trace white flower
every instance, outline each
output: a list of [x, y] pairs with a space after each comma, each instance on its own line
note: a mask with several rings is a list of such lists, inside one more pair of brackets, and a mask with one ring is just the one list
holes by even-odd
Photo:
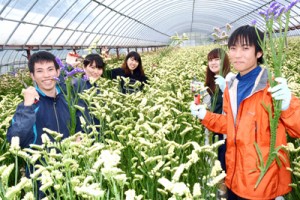
[[139, 137], [138, 140], [139, 144], [147, 146], [151, 148], [152, 147], [154, 147], [154, 144], [146, 140], [145, 138]]
[[81, 106], [77, 105], [73, 105], [74, 107], [82, 113], [86, 112], [85, 111], [85, 108]]
[[173, 195], [173, 196], [168, 199], [169, 200], [177, 200], [176, 196]]
[[32, 179], [36, 179], [45, 169], [46, 171], [46, 168], [40, 165], [37, 166], [38, 168], [34, 173], [30, 174], [30, 178]]
[[153, 175], [166, 163], [164, 161], [160, 161], [151, 171], [151, 174]]
[[28, 178], [24, 177], [23, 177], [18, 184], [7, 189], [7, 191], [5, 195], [6, 198], [9, 199], [13, 199], [17, 193], [18, 193], [24, 188], [33, 186], [31, 185], [31, 181]]
[[29, 160], [30, 159], [30, 155], [23, 151], [18, 151], [18, 156], [23, 158], [25, 160]]
[[103, 168], [102, 167], [101, 172], [106, 179], [109, 180], [119, 174], [122, 173], [122, 170], [118, 168], [114, 167], [110, 168]]
[[165, 190], [158, 188], [157, 187], [157, 191], [165, 196], [169, 195], [167, 194], [169, 193]]
[[20, 141], [19, 137], [12, 137], [11, 142], [10, 149], [9, 150], [13, 152], [20, 150], [20, 146], [18, 145], [20, 145]]
[[168, 154], [173, 155], [174, 154], [175, 146], [173, 145], [171, 145], [168, 150]]
[[43, 144], [47, 144], [51, 143], [51, 141], [47, 134], [45, 134], [45, 133], [41, 135], [42, 140]]
[[6, 183], [11, 173], [14, 168], [14, 164], [10, 164], [9, 166], [4, 166], [4, 169], [1, 174], [1, 179], [2, 179], [1, 181], [5, 183], [5, 181]]
[[210, 176], [213, 177], [215, 177], [218, 173], [218, 172], [222, 171], [222, 169], [221, 164], [219, 160], [215, 160], [213, 168], [212, 168]]
[[41, 177], [38, 179], [40, 179], [42, 184], [40, 188], [40, 190], [44, 192], [50, 187], [53, 185], [53, 180], [52, 180], [50, 172], [46, 170], [45, 169], [42, 173]]
[[92, 184], [88, 186], [75, 187], [75, 190], [78, 195], [81, 194], [85, 194], [91, 197], [93, 197], [100, 198], [104, 196], [105, 192], [102, 190], [100, 188], [98, 184], [94, 183], [95, 184]]
[[192, 163], [197, 163], [199, 161], [199, 157], [196, 150], [193, 150], [191, 154], [187, 156], [190, 160]]
[[173, 189], [172, 187], [171, 193], [179, 196], [184, 196], [182, 195], [186, 194], [190, 193], [189, 188], [184, 184], [186, 183], [180, 182], [178, 183], [174, 183], [173, 185]]
[[103, 163], [103, 160], [99, 157], [95, 163], [93, 164], [92, 169], [96, 170], [100, 168], [100, 167]]
[[86, 122], [84, 118], [81, 116], [80, 115], [79, 119], [82, 127], [85, 127], [86, 126]]
[[[33, 144], [28, 145], [33, 149], [36, 149], [42, 151], [40, 150], [44, 150], [45, 146], [44, 144], [41, 145]], [[26, 150], [30, 150], [32, 149], [26, 148]]]
[[217, 184], [226, 177], [226, 174], [223, 170], [221, 174], [220, 174], [214, 178], [208, 183], [206, 184], [211, 187], [212, 187], [216, 185]]
[[35, 199], [34, 196], [32, 192], [27, 192], [23, 198], [22, 200], [34, 200]]
[[107, 150], [103, 150], [101, 153], [100, 158], [101, 159], [103, 163], [105, 168], [115, 167], [119, 163], [121, 158], [120, 157], [117, 153], [113, 152], [112, 154], [111, 151]]
[[158, 182], [162, 185], [163, 185], [166, 190], [171, 190], [173, 187], [173, 183], [171, 182], [167, 179], [163, 177], [159, 179], [158, 178]]
[[[60, 141], [60, 140], [63, 136], [63, 134], [57, 132], [49, 129], [47, 128], [43, 128], [43, 131], [47, 132], [49, 134], [53, 137], [55, 141]], [[49, 143], [50, 142], [46, 142], [45, 144]], [[45, 138], [46, 140], [48, 139], [46, 138]]]
[[55, 184], [54, 187], [55, 190], [60, 190], [62, 188], [60, 184]]
[[55, 179], [56, 180], [63, 180], [64, 178], [64, 177], [61, 171], [57, 170], [53, 170], [51, 173], [51, 174]]
[[226, 142], [224, 141], [226, 140], [220, 140], [216, 142], [211, 145], [212, 148], [217, 148]]
[[115, 176], [114, 175], [114, 179], [117, 181], [118, 185], [123, 186], [125, 185], [127, 179], [126, 174], [120, 174]]
[[193, 197], [200, 197], [201, 195], [201, 188], [200, 183], [195, 183], [193, 187]]
[[172, 178], [172, 181], [176, 182], [179, 181], [181, 175], [185, 168], [185, 164], [181, 164], [177, 169], [175, 173]]
[[134, 200], [135, 196], [135, 190], [131, 189], [129, 191], [128, 189], [125, 193], [126, 197], [126, 200]]

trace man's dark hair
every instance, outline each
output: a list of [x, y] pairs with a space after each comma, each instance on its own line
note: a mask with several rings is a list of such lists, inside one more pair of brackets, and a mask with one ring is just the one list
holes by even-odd
[[[228, 45], [229, 50], [231, 48], [229, 47], [236, 45], [236, 43], [241, 43], [242, 45], [245, 44], [250, 46], [254, 45], [255, 47], [255, 53], [260, 52], [264, 53], [263, 52], [259, 42], [261, 40], [262, 42], [264, 39], [264, 33], [259, 30], [260, 29], [255, 30], [255, 27], [247, 25], [237, 28], [234, 32], [233, 32], [229, 38]], [[263, 56], [263, 54], [261, 57], [257, 59], [257, 61], [259, 64], [263, 64], [264, 63]]]
[[58, 70], [60, 68], [58, 64], [55, 59], [55, 56], [53, 54], [46, 51], [39, 51], [39, 52], [32, 54], [28, 62], [29, 71], [34, 74], [34, 67], [35, 63], [36, 63], [53, 62], [55, 66], [56, 70]]

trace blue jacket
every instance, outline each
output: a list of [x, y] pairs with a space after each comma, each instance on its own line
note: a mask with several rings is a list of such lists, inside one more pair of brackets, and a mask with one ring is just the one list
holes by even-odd
[[[55, 98], [46, 96], [42, 91], [37, 88], [36, 89], [40, 96], [39, 101], [31, 106], [24, 106], [24, 102], [20, 103], [17, 108], [16, 112], [13, 117], [12, 124], [9, 128], [7, 134], [7, 138], [10, 143], [12, 137], [17, 136], [20, 138], [20, 145], [22, 148], [27, 147], [31, 144], [42, 144], [41, 135], [44, 133], [42, 129], [47, 128], [51, 130], [56, 131], [63, 134], [63, 138], [69, 137], [68, 123], [69, 125], [70, 116], [67, 103], [62, 92], [60, 90], [58, 86], [56, 88], [57, 92], [57, 96]], [[80, 128], [80, 123], [78, 123], [77, 132]], [[53, 138], [49, 135], [48, 136], [53, 142]]]

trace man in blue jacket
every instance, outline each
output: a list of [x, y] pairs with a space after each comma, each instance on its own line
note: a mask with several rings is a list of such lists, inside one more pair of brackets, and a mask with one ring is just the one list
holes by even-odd
[[[48, 52], [42, 51], [33, 54], [28, 63], [30, 73], [32, 80], [36, 83], [36, 87], [31, 86], [25, 89], [23, 93], [24, 95], [24, 101], [18, 105], [17, 109], [12, 121], [12, 125], [8, 128], [7, 137], [8, 141], [11, 142], [12, 137], [18, 136], [20, 139], [20, 145], [22, 148], [27, 147], [31, 144], [42, 144], [41, 135], [44, 133], [42, 128], [47, 128], [51, 130], [56, 131], [62, 134], [64, 139], [69, 136], [68, 126], [70, 119], [70, 114], [68, 108], [68, 106], [63, 94], [58, 86], [54, 77], [59, 77], [60, 73], [60, 68], [55, 59], [55, 56]], [[78, 131], [80, 128], [79, 122], [77, 129]], [[49, 135], [48, 135], [51, 140], [54, 139]]]
[[[47, 128], [51, 130], [56, 131], [62, 134], [64, 139], [69, 136], [68, 124], [70, 123], [70, 114], [67, 103], [62, 92], [56, 82], [55, 78], [59, 77], [60, 73], [60, 68], [55, 59], [55, 56], [48, 52], [42, 51], [33, 54], [28, 63], [30, 73], [32, 80], [36, 83], [34, 87], [30, 86], [23, 91], [24, 101], [19, 104], [12, 120], [12, 123], [7, 132], [7, 138], [10, 143], [12, 138], [18, 136], [20, 139], [20, 146], [23, 148], [30, 147], [30, 144], [42, 144], [42, 140], [43, 128]], [[38, 199], [45, 197], [45, 194], [40, 190]], [[76, 131], [81, 130], [80, 123], [77, 124]], [[29, 176], [30, 172], [26, 169], [26, 176]], [[54, 140], [49, 134], [48, 136], [50, 140]], [[42, 185], [38, 180], [38, 188]], [[31, 170], [34, 166], [30, 166]]]

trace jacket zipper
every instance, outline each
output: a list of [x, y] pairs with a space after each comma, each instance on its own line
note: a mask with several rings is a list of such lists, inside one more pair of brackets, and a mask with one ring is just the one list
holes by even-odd
[[238, 129], [238, 124], [237, 126], [238, 122], [235, 127], [235, 135], [234, 139], [235, 153], [235, 158], [234, 162], [235, 160], [233, 174], [231, 178], [230, 189], [231, 191], [232, 189], [232, 185], [234, 178], [236, 169], [237, 161], [237, 147], [236, 140], [236, 136]]
[[[235, 174], [237, 161], [237, 147], [236, 140], [238, 128], [239, 120], [239, 118], [236, 118], [235, 131], [234, 141], [235, 151], [235, 160], [233, 174], [231, 178], [230, 189], [232, 189], [232, 185]], [[261, 91], [265, 89], [264, 88], [260, 88], [262, 89], [257, 90], [252, 93], [250, 93], [245, 99], [244, 98], [240, 104], [240, 107], [244, 101], [255, 94], [256, 93]], [[257, 143], [257, 123], [255, 120], [255, 139]], [[237, 110], [237, 117], [239, 112]], [[255, 88], [255, 85], [254, 86]]]
[[255, 141], [257, 144], [257, 122], [255, 120]]
[[238, 111], [237, 114], [237, 116], [235, 124], [235, 134], [234, 138], [235, 154], [235, 160], [233, 174], [231, 180], [230, 189], [232, 188], [232, 184], [234, 179], [237, 163], [237, 145], [236, 140], [237, 142], [236, 138], [237, 138], [238, 129], [240, 118], [239, 113], [242, 113], [240, 112], [239, 111], [240, 109], [241, 111], [243, 104], [242, 106], [242, 102], [246, 99], [244, 99], [241, 103]]
[[53, 107], [54, 109], [55, 117], [57, 124], [58, 131], [60, 134], [60, 129], [58, 119], [56, 108], [56, 99], [54, 99]]

